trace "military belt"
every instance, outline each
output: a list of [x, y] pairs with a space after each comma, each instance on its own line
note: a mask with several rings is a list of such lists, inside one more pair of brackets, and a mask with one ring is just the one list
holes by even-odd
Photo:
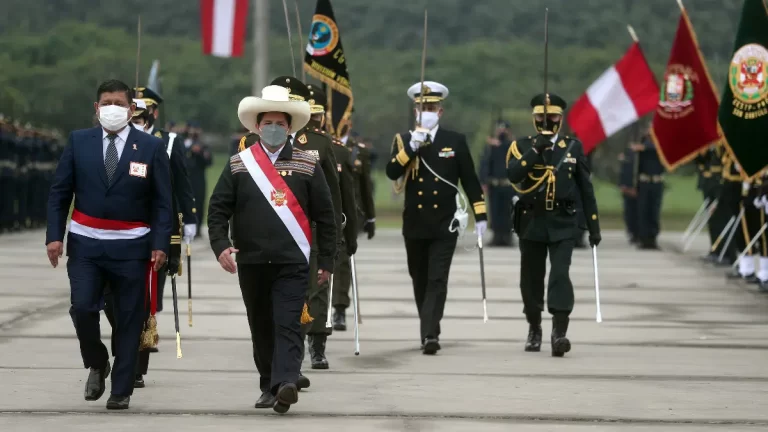
[[523, 210], [530, 210], [536, 213], [540, 213], [548, 211], [553, 211], [560, 208], [575, 208], [576, 204], [575, 200], [533, 200], [535, 201], [520, 202], [516, 205]]
[[512, 183], [507, 179], [498, 179], [494, 178], [488, 180], [488, 185], [493, 186], [498, 186], [511, 187]]
[[664, 178], [663, 175], [655, 175], [641, 174], [637, 177], [640, 182], [649, 183], [659, 183], [663, 182]]

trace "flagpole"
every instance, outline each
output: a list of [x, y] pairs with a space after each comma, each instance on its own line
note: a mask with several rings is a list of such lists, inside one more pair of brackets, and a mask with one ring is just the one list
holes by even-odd
[[135, 87], [139, 87], [139, 82], [140, 60], [141, 36], [141, 17], [142, 16], [138, 15], [137, 34], [137, 58], [136, 62], [135, 83], [136, 83]]
[[300, 39], [299, 48], [299, 61], [301, 62], [302, 82], [306, 84], [306, 72], [303, 66], [303, 55], [305, 48], [305, 42], [303, 38], [303, 33], [301, 29], [301, 21], [299, 7], [297, 1], [294, 1], [295, 11], [297, 23], [297, 28]]
[[254, 0], [254, 12], [253, 21], [254, 27], [253, 31], [254, 39], [253, 43], [254, 47], [253, 71], [252, 94], [258, 96], [262, 88], [266, 86], [268, 79], [268, 8], [268, 0]]
[[683, 11], [685, 10], [684, 6], [682, 2], [682, 0], [677, 0], [677, 2], [682, 12]]
[[635, 31], [631, 25], [627, 25], [627, 28], [629, 32], [631, 37], [635, 43], [639, 43], [639, 40]]

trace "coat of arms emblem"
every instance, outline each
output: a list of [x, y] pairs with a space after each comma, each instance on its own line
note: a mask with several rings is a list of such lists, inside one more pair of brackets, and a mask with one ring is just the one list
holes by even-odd
[[667, 69], [663, 80], [658, 108], [657, 112], [663, 117], [668, 118], [678, 118], [683, 117], [693, 112], [694, 86], [694, 82], [698, 81], [698, 77], [695, 72], [684, 66], [680, 65], [670, 65]]
[[732, 91], [734, 98], [746, 104], [753, 105], [759, 103], [768, 97], [768, 81], [766, 78], [766, 70], [768, 67], [768, 51], [765, 47], [753, 43], [742, 46], [734, 55], [729, 68], [729, 85]]
[[276, 207], [280, 207], [286, 204], [286, 192], [280, 189], [276, 189], [271, 192], [270, 198]]

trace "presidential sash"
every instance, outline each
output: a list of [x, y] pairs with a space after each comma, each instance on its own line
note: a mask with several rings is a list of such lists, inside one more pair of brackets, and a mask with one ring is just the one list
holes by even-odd
[[287, 185], [263, 150], [260, 145], [253, 145], [239, 153], [241, 160], [252, 178], [264, 196], [287, 229], [309, 263], [311, 239], [311, 233], [310, 222], [295, 196]]

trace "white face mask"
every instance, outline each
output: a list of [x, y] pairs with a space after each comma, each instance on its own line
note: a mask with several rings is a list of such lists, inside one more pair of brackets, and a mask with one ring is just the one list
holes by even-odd
[[99, 121], [103, 128], [110, 131], [120, 131], [129, 123], [129, 109], [127, 108], [115, 105], [99, 106]]
[[[423, 112], [421, 116], [421, 126], [425, 128], [430, 130], [434, 128], [438, 124], [439, 120], [439, 116], [437, 112]], [[417, 124], [419, 119], [418, 111], [417, 110], [416, 118]]]

